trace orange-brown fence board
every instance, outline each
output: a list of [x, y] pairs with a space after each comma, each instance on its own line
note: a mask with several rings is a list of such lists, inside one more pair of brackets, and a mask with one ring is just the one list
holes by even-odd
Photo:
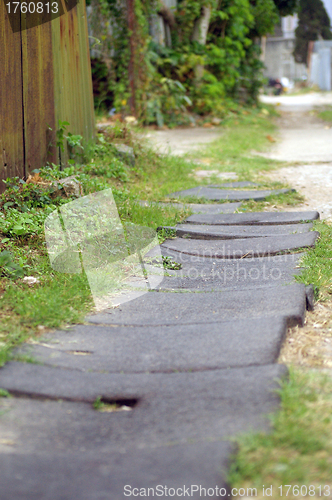
[[[66, 14], [56, 19], [52, 23], [53, 56], [55, 80], [54, 82], [56, 122], [58, 124], [59, 120], [70, 122], [68, 129], [71, 133], [82, 135], [86, 141], [91, 140], [94, 134], [94, 121], [93, 100], [90, 58], [87, 33], [87, 24], [85, 3], [81, 1]], [[66, 159], [66, 150], [61, 153], [62, 159]], [[81, 92], [74, 92], [78, 87]]]
[[0, 190], [3, 190], [5, 186], [2, 180], [10, 176], [24, 176], [24, 148], [23, 125], [22, 86], [21, 51], [21, 32], [13, 33], [5, 9], [4, 2], [0, 1], [0, 6]]
[[[14, 176], [26, 177], [31, 170], [45, 166], [46, 162], [59, 163], [59, 148], [55, 147], [56, 140], [55, 135], [60, 120], [69, 122], [68, 132], [84, 136], [84, 142], [92, 141], [94, 135], [94, 119], [92, 85], [85, 2], [80, 0], [78, 4], [61, 16], [38, 26], [29, 27], [29, 17], [21, 14], [21, 25], [30, 28], [13, 34], [5, 9], [4, 2], [0, 1], [0, 193], [5, 188], [1, 180]], [[67, 160], [66, 151], [60, 155], [62, 163]], [[62, 1], [64, 9], [71, 3]]]
[[55, 125], [53, 67], [52, 46], [51, 27], [52, 23], [48, 22], [22, 31], [22, 57], [23, 79], [23, 98], [25, 141], [25, 168], [26, 176], [33, 170], [46, 165], [46, 162], [57, 162], [55, 143]]

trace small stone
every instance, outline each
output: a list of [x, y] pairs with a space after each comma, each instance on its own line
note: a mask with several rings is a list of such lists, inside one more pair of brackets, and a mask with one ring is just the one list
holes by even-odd
[[221, 124], [222, 120], [219, 118], [216, 117], [212, 118], [211, 122], [212, 124], [217, 126]]
[[127, 124], [136, 125], [138, 124], [137, 119], [133, 116], [126, 116], [125, 119], [124, 119]]
[[198, 170], [193, 174], [197, 177], [201, 178], [212, 177], [210, 176], [218, 174], [218, 170]]
[[24, 277], [22, 281], [28, 284], [29, 285], [33, 285], [39, 283], [40, 280], [39, 279], [32, 276], [28, 276]]
[[238, 177], [238, 176], [236, 172], [222, 172], [218, 174], [217, 177], [221, 179], [232, 179], [236, 180]]
[[117, 156], [127, 164], [133, 167], [135, 166], [135, 156], [133, 148], [129, 146], [122, 144], [114, 144], [114, 146], [117, 152]]
[[123, 405], [123, 406], [120, 407], [120, 410], [123, 411], [132, 411], [132, 408], [128, 406]]
[[52, 183], [51, 187], [54, 188], [53, 194], [55, 197], [60, 196], [66, 195], [66, 197], [74, 196], [78, 198], [78, 197], [83, 196], [83, 189], [81, 184], [75, 176], [70, 176], [65, 178], [58, 180]]

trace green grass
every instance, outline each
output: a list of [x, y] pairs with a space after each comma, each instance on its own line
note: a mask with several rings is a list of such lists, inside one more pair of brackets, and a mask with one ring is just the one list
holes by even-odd
[[[231, 465], [228, 480], [231, 487], [257, 487], [258, 496], [262, 496], [262, 485], [273, 486], [273, 498], [280, 498], [280, 492], [277, 488], [281, 485], [323, 485], [332, 485], [331, 470], [332, 466], [332, 379], [327, 375], [316, 372], [305, 373], [298, 370], [290, 369], [289, 378], [282, 381], [278, 393], [281, 400], [281, 409], [270, 417], [273, 428], [271, 434], [259, 433], [254, 433], [243, 436], [237, 440], [239, 449]], [[288, 497], [295, 498], [291, 490]]]
[[328, 108], [318, 113], [318, 117], [329, 123], [332, 123], [332, 108]]
[[0, 397], [8, 398], [10, 397], [10, 393], [7, 390], [0, 388]]
[[[153, 200], [163, 200], [169, 193], [202, 185], [220, 182], [218, 178], [213, 176], [209, 179], [196, 179], [193, 174], [195, 170], [216, 170], [220, 172], [236, 172], [241, 180], [256, 180], [260, 172], [277, 168], [281, 163], [259, 156], [252, 155], [252, 151], [263, 151], [268, 149], [270, 142], [266, 137], [276, 133], [276, 126], [271, 118], [274, 113], [273, 108], [264, 108], [269, 115], [264, 114], [260, 109], [244, 110], [241, 115], [232, 116], [223, 122], [223, 126], [220, 129], [220, 137], [200, 150], [182, 157], [166, 156], [159, 157], [147, 148], [143, 148], [137, 162], [136, 177], [128, 187], [130, 193], [142, 199]], [[210, 165], [198, 164], [194, 160], [207, 160]], [[266, 188], [271, 184], [265, 181]]]
[[[250, 200], [246, 202], [243, 202], [241, 206], [238, 210], [240, 212], [256, 212], [263, 211], [267, 208], [273, 207], [282, 210], [283, 207], [294, 207], [304, 201], [304, 197], [295, 191], [288, 193], [268, 196], [265, 201], [258, 201]], [[280, 189], [288, 186], [277, 184], [276, 183], [272, 186], [269, 186], [269, 189]]]
[[313, 229], [319, 232], [320, 236], [314, 248], [307, 250], [302, 260], [301, 265], [303, 268], [301, 275], [297, 277], [297, 281], [301, 282], [307, 285], [312, 284], [319, 292], [320, 298], [323, 300], [332, 294], [332, 226], [324, 221], [315, 221]]
[[[273, 139], [276, 132], [276, 127], [273, 121], [269, 119], [259, 109], [258, 111], [245, 114], [240, 117], [230, 118], [224, 125], [223, 132], [220, 138], [209, 145], [198, 154], [196, 152], [191, 155], [191, 158], [211, 160], [207, 169], [216, 169], [222, 172], [232, 171], [237, 173], [240, 180], [255, 180], [257, 175], [261, 172], [273, 169], [280, 165], [280, 163], [260, 156], [253, 155], [252, 152], [262, 152], [267, 150], [271, 144], [269, 138]], [[269, 108], [268, 112], [272, 114], [274, 111]], [[200, 166], [198, 167], [203, 169], [205, 168]]]

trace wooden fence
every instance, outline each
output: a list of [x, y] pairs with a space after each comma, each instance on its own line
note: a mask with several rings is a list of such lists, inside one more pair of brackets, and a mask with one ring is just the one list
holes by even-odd
[[[56, 132], [60, 120], [69, 122], [68, 131], [74, 134], [81, 134], [86, 142], [94, 138], [94, 114], [85, 0], [80, 0], [77, 5], [65, 7], [65, 2], [61, 0], [64, 14], [51, 21], [13, 33], [5, 7], [5, 2], [0, 0], [0, 192], [4, 190], [3, 179], [14, 176], [27, 177], [30, 171], [43, 166], [48, 162], [66, 161], [66, 152], [61, 152], [56, 146]], [[21, 25], [29, 26], [29, 14], [21, 14]]]

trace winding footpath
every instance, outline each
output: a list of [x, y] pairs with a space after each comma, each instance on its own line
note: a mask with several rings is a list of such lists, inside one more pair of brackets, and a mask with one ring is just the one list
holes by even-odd
[[[242, 199], [248, 199], [248, 186], [232, 184], [202, 188], [204, 197], [218, 201], [237, 200], [234, 204], [192, 205], [193, 215], [174, 229], [177, 237], [166, 240], [161, 246], [163, 256], [181, 265], [181, 269], [168, 271], [156, 290], [114, 308], [89, 316], [86, 324], [50, 334], [38, 343], [23, 345], [17, 352], [34, 357], [40, 364], [10, 362], [0, 370], [0, 387], [10, 392], [13, 397], [0, 399], [0, 484], [2, 500], [116, 500], [136, 496], [147, 496], [148, 488], [176, 498], [190, 494], [190, 498], [219, 498], [230, 493], [225, 476], [234, 447], [230, 438], [251, 429], [269, 431], [268, 414], [277, 409], [276, 380], [287, 375], [287, 369], [276, 361], [288, 327], [303, 324], [307, 307], [312, 307], [311, 290], [294, 281], [302, 251], [315, 244], [318, 233], [311, 231], [313, 221], [319, 217], [318, 212], [233, 213]], [[268, 194], [256, 186], [250, 186], [250, 197], [260, 199]], [[96, 400], [100, 405], [113, 404], [114, 411], [96, 411]], [[153, 249], [145, 257], [153, 260], [158, 251]], [[189, 193], [181, 192], [171, 196], [181, 198]]]

